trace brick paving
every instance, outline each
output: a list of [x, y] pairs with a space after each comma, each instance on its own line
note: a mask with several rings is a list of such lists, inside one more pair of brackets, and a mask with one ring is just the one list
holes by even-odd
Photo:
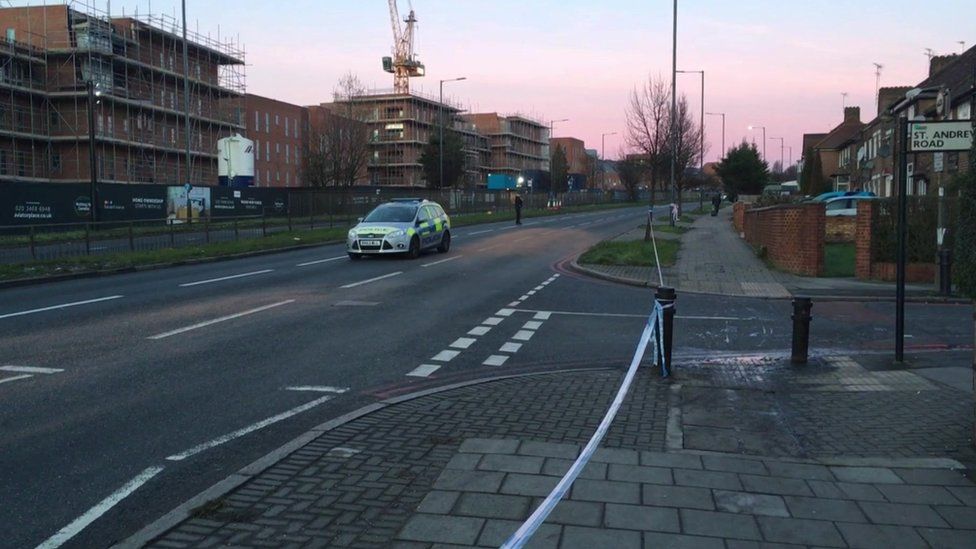
[[[976, 464], [967, 427], [972, 421], [972, 395], [904, 371], [873, 371], [860, 365], [859, 357], [835, 357], [798, 369], [776, 361], [726, 360], [685, 366], [670, 380], [660, 380], [649, 367], [641, 371], [601, 448], [529, 547], [734, 547], [787, 546], [871, 547], [890, 546], [976, 547], [976, 485], [964, 476], [960, 463], [938, 458], [952, 457], [964, 464]], [[154, 547], [495, 547], [511, 534], [551, 490], [597, 426], [623, 375], [618, 369], [526, 376], [446, 391], [395, 404], [328, 431], [226, 495], [197, 509], [190, 517], [148, 545]]]

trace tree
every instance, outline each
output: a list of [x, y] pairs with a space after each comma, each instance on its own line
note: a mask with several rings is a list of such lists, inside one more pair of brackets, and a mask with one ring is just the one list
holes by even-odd
[[443, 150], [444, 156], [443, 167], [444, 181], [440, 181], [440, 140], [438, 132], [432, 132], [427, 144], [424, 149], [419, 160], [423, 168], [428, 188], [435, 189], [455, 186], [464, 173], [464, 144], [460, 135], [453, 130], [445, 129]]
[[639, 198], [639, 187], [641, 180], [645, 173], [645, 166], [639, 160], [632, 156], [621, 154], [621, 159], [617, 161], [616, 166], [620, 183], [624, 186], [628, 193], [630, 200], [636, 202]]
[[337, 85], [333, 93], [334, 101], [331, 106], [310, 110], [309, 126], [303, 150], [303, 177], [309, 186], [346, 188], [351, 187], [364, 172], [367, 164], [370, 143], [366, 109], [356, 102], [356, 98], [366, 93], [365, 88], [355, 75], [347, 73]]
[[809, 183], [809, 190], [808, 194], [812, 196], [816, 196], [825, 192], [827, 187], [825, 179], [823, 175], [823, 169], [821, 157], [819, 154], [814, 154], [811, 162], [812, 164]]
[[769, 178], [768, 166], [765, 161], [761, 160], [759, 153], [755, 145], [743, 141], [740, 145], [730, 150], [717, 166], [716, 170], [724, 185], [727, 193], [734, 196], [741, 194], [761, 194], [763, 189]]
[[[968, 173], [958, 175], [955, 183], [959, 186], [960, 194], [959, 219], [956, 233], [954, 237], [954, 248], [955, 278], [959, 289], [963, 294], [976, 299], [976, 140], [974, 140], [969, 156], [969, 168]], [[976, 130], [976, 118], [973, 118], [973, 125]]]
[[551, 191], [554, 193], [564, 193], [568, 188], [568, 172], [569, 166], [565, 151], [561, 145], [557, 144], [552, 153], [550, 168], [551, 178]]
[[800, 174], [798, 183], [800, 188], [800, 192], [805, 195], [809, 195], [813, 194], [810, 192], [814, 153], [813, 148], [808, 146], [804, 151], [803, 156], [804, 159], [803, 168]]

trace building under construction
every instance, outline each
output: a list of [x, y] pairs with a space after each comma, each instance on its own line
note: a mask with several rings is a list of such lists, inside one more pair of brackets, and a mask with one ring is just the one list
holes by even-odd
[[[90, 176], [89, 108], [94, 114], [94, 145], [98, 182], [112, 183], [213, 185], [218, 181], [216, 140], [242, 131], [245, 82], [243, 49], [231, 42], [187, 32], [188, 75], [184, 70], [183, 28], [172, 18], [148, 15], [114, 17], [81, 0], [52, 5], [0, 8], [0, 158], [0, 181], [87, 182]], [[186, 131], [189, 135], [190, 170], [187, 174]], [[189, 102], [186, 98], [184, 76], [188, 76]], [[189, 128], [185, 120], [189, 104]]]

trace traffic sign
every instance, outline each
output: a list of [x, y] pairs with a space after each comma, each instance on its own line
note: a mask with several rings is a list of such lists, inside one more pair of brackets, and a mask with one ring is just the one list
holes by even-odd
[[908, 130], [908, 143], [910, 152], [968, 151], [972, 147], [973, 139], [972, 121], [937, 121], [935, 122], [910, 122]]

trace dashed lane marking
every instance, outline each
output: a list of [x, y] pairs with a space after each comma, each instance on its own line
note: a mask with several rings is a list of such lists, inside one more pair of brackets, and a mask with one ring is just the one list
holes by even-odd
[[483, 363], [483, 365], [494, 366], [501, 366], [510, 358], [506, 355], [490, 355]]
[[468, 233], [469, 236], [493, 232], [495, 230], [493, 229], [487, 229], [489, 230], [484, 230]]
[[114, 295], [105, 297], [82, 301], [68, 303], [46, 307], [5, 314], [0, 315], [0, 319], [8, 318], [43, 312], [90, 304], [123, 298], [124, 296], [120, 295]]
[[521, 301], [517, 300], [518, 301], [514, 301], [508, 304], [509, 307], [516, 307], [520, 305], [521, 305]]
[[292, 386], [290, 387], [286, 387], [285, 390], [303, 392], [320, 392], [338, 394], [342, 394], [348, 391], [350, 388], [344, 388], [328, 386]]
[[448, 350], [443, 350], [433, 357], [432, 356], [431, 360], [442, 362], [448, 362], [460, 354], [460, 351]]
[[0, 379], [0, 384], [8, 382], [11, 382], [29, 378], [34, 377], [33, 375], [29, 374], [23, 374], [25, 375], [14, 376], [7, 378]]
[[418, 377], [428, 377], [436, 371], [442, 367], [439, 365], [423, 364], [406, 374], [407, 376]]
[[477, 326], [468, 332], [469, 335], [480, 336], [484, 335], [491, 330], [491, 326]]
[[349, 256], [339, 256], [336, 257], [318, 260], [301, 263], [296, 265], [299, 267], [314, 265], [329, 262], [337, 261], [338, 260], [345, 259]]
[[450, 347], [460, 349], [467, 349], [477, 341], [473, 338], [465, 338], [463, 337], [456, 340], [449, 345]]
[[527, 341], [531, 339], [535, 332], [528, 330], [520, 330], [511, 338], [518, 341]]
[[529, 321], [524, 324], [522, 328], [526, 330], [536, 330], [540, 328], [543, 322], [539, 321]]
[[499, 310], [496, 314], [497, 316], [506, 317], [511, 316], [515, 311], [515, 309], [507, 308], [506, 308]]
[[540, 311], [541, 312], [537, 312], [533, 318], [536, 320], [547, 320], [550, 318], [551, 314], [552, 313], [548, 312]]
[[211, 279], [204, 280], [181, 284], [178, 287], [189, 287], [223, 281], [240, 278], [254, 276], [273, 272], [273, 269], [265, 269], [257, 271], [233, 275]]
[[403, 274], [402, 270], [384, 275], [353, 283], [341, 286], [342, 289], [347, 289], [356, 287], [374, 282], [388, 278], [398, 276]]
[[455, 260], [460, 259], [463, 255], [458, 255], [452, 257], [437, 261], [421, 265], [421, 267], [428, 267], [433, 266]]
[[491, 326], [495, 326], [499, 324], [503, 321], [503, 318], [497, 317], [489, 317], [481, 324], [483, 324]]
[[290, 299], [241, 312], [202, 322], [181, 328], [151, 336], [147, 339], [157, 340], [162, 339], [194, 330], [215, 324], [235, 319], [267, 310], [288, 304], [293, 303], [295, 299]]
[[501, 352], [511, 353], [515, 353], [519, 351], [522, 346], [521, 343], [508, 342], [503, 344], [499, 350]]
[[0, 366], [0, 371], [3, 371], [19, 373], [44, 374], [51, 374], [63, 372], [63, 369], [33, 367], [10, 365]]

